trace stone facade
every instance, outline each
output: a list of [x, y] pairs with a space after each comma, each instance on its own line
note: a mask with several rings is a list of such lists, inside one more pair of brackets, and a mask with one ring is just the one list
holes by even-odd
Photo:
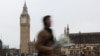
[[31, 42], [29, 44], [29, 53], [32, 54], [36, 52], [35, 45], [35, 41]]
[[25, 54], [29, 54], [34, 52], [34, 47], [35, 49], [34, 44], [34, 40], [32, 43], [30, 40], [30, 16], [29, 16], [26, 3], [25, 2], [23, 9], [23, 11], [20, 17], [20, 53], [24, 54], [23, 53]]
[[[64, 34], [68, 35], [71, 43], [69, 44], [74, 43], [74, 44], [69, 46], [65, 46], [61, 47], [61, 51], [63, 55], [70, 55], [75, 56], [76, 54], [76, 56], [80, 55], [91, 56], [100, 56], [100, 32], [96, 32], [84, 33], [79, 33], [81, 32], [77, 33], [69, 33], [69, 29], [67, 30], [68, 32], [65, 31]], [[68, 28], [69, 28], [69, 27], [68, 26]]]
[[23, 53], [29, 53], [29, 46], [28, 45], [30, 41], [30, 19], [27, 9], [26, 3], [25, 2], [23, 9], [23, 11], [20, 17], [20, 52]]

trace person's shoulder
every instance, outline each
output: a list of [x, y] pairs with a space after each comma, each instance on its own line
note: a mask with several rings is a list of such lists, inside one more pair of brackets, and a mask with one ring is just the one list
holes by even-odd
[[37, 36], [40, 37], [45, 35], [46, 33], [46, 32], [43, 28], [38, 34]]
[[45, 31], [47, 30], [43, 29], [41, 30], [40, 30], [39, 34], [43, 34], [47, 32]]
[[46, 31], [47, 30], [43, 29], [39, 32], [41, 33], [45, 33]]

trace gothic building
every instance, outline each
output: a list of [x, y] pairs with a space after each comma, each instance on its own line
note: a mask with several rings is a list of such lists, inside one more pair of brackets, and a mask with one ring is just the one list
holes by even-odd
[[28, 13], [28, 10], [26, 9], [28, 9], [26, 4], [25, 2], [22, 13], [20, 17], [20, 53], [27, 54], [28, 53], [32, 53], [34, 49], [34, 42], [30, 42], [30, 17]]
[[67, 33], [65, 28], [64, 32], [67, 36], [68, 35], [71, 43], [69, 44], [74, 43], [73, 45], [65, 46], [61, 48], [61, 51], [64, 53], [62, 54], [69, 55], [67, 54], [72, 55], [77, 55], [81, 54], [79, 55], [84, 54], [86, 56], [100, 56], [100, 32], [96, 32], [84, 33], [78, 32], [80, 33], [69, 33], [69, 27], [67, 27]]
[[[100, 32], [96, 32], [84, 33], [78, 32], [80, 33], [69, 33], [69, 26], [67, 26], [67, 30], [65, 27], [64, 34], [67, 35], [69, 38], [71, 43], [75, 43], [73, 45], [65, 46], [61, 47], [61, 52], [65, 55], [78, 55], [82, 53], [83, 54], [86, 56], [100, 56]], [[28, 13], [28, 10], [26, 9], [28, 9], [26, 4], [25, 2], [22, 13], [20, 17], [20, 53], [24, 53], [25, 54], [30, 53], [34, 53], [35, 51], [35, 46], [34, 48], [35, 42], [36, 41], [31, 42], [30, 39], [30, 17]], [[2, 44], [1, 40], [0, 42], [0, 48], [2, 48], [1, 46]], [[1, 52], [1, 49], [0, 50]]]
[[36, 52], [35, 45], [35, 40], [29, 43], [29, 53], [31, 53], [31, 54]]

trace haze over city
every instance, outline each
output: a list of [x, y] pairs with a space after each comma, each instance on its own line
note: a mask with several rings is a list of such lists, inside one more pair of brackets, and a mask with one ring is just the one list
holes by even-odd
[[[31, 36], [31, 39], [29, 40], [33, 41], [36, 37], [39, 31], [43, 28], [42, 21], [42, 17], [46, 15], [51, 15], [52, 17], [52, 27], [54, 31], [54, 34], [58, 39], [61, 34], [63, 34], [64, 30], [64, 28], [65, 26], [66, 28], [68, 23], [70, 30], [71, 33], [78, 33], [79, 31], [83, 33], [84, 32], [100, 32], [100, 25], [99, 27], [100, 21], [99, 23], [100, 19], [100, 10], [99, 6], [100, 4], [100, 0], [91, 0], [93, 1], [89, 0], [27, 0], [26, 3], [28, 8], [28, 12], [30, 16], [31, 22], [31, 30], [30, 28], [31, 34], [30, 32]], [[3, 43], [10, 46], [10, 48], [19, 48], [20, 38], [20, 16], [22, 12], [23, 7], [25, 2], [25, 0], [0, 0], [0, 36], [1, 34], [0, 39], [2, 39]]]

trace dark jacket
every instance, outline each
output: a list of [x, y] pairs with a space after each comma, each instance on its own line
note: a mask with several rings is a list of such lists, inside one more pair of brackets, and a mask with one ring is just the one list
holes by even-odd
[[43, 30], [39, 32], [37, 39], [36, 46], [35, 46], [37, 50], [39, 55], [37, 56], [49, 56], [49, 49], [47, 48], [52, 47], [53, 43], [54, 43], [52, 38], [52, 41], [51, 38], [51, 34], [45, 29], [43, 29]]

